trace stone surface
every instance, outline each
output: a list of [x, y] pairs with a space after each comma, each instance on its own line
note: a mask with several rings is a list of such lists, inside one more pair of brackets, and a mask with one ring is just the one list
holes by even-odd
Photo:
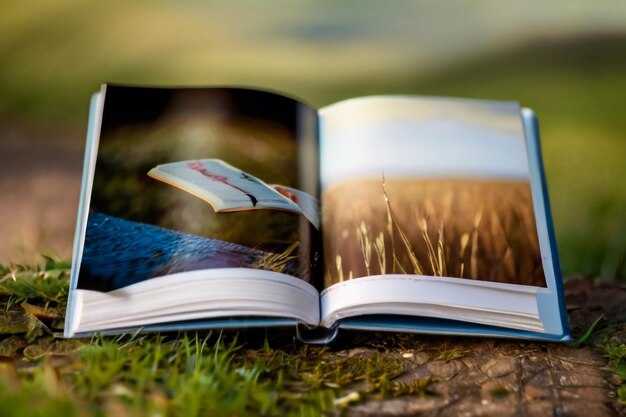
[[[429, 337], [414, 335], [402, 340], [402, 350], [398, 351], [407, 363], [407, 371], [394, 380], [405, 385], [426, 377], [433, 381], [426, 387], [426, 395], [407, 395], [389, 399], [372, 399], [355, 405], [346, 412], [350, 416], [519, 416], [523, 417], [538, 416], [626, 416], [626, 408], [618, 402], [616, 391], [619, 380], [601, 352], [589, 346], [580, 348], [554, 343], [538, 343], [489, 339]], [[612, 342], [623, 343], [626, 338], [626, 291], [620, 283], [577, 279], [571, 279], [565, 285], [573, 337], [580, 336], [597, 317], [604, 313], [603, 326], [612, 325], [618, 330], [613, 337], [618, 339]]]

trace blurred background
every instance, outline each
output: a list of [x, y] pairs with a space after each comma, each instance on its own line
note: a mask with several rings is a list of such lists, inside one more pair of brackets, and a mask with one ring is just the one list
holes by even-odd
[[626, 2], [602, 0], [500, 2], [495, 0], [458, 2], [384, 1], [182, 1], [86, 2], [75, 0], [0, 1], [0, 262], [33, 263], [41, 261], [41, 253], [70, 259], [79, 190], [89, 97], [104, 82], [162, 85], [224, 85], [253, 86], [287, 92], [317, 107], [354, 96], [377, 94], [416, 94], [516, 100], [533, 109], [540, 119], [543, 151], [559, 249], [564, 275], [626, 276]]

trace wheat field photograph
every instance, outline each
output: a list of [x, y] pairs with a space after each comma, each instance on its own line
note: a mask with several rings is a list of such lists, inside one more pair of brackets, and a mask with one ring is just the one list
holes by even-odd
[[417, 99], [402, 97], [383, 97], [358, 100], [323, 111], [323, 124], [321, 161], [325, 286], [360, 277], [394, 274], [427, 275], [546, 287], [533, 205], [526, 147], [519, 109], [516, 103], [463, 100]]
[[378, 180], [364, 179], [347, 181], [324, 193], [324, 202], [327, 215], [324, 219], [324, 245], [326, 264], [326, 286], [352, 278], [390, 274], [410, 274], [453, 277], [546, 287], [536, 231], [529, 184], [521, 181], [449, 179], [409, 180]]

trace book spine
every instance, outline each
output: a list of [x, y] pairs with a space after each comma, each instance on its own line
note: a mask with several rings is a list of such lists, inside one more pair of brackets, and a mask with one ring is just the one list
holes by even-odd
[[301, 342], [309, 344], [327, 344], [332, 342], [337, 336], [339, 332], [339, 326], [334, 326], [331, 328], [316, 326], [312, 327], [304, 323], [298, 322], [296, 326], [296, 336]]
[[555, 278], [555, 287], [561, 321], [563, 332], [564, 341], [569, 340], [570, 331], [564, 293], [563, 281], [553, 223], [552, 214], [547, 185], [544, 166], [541, 153], [541, 149], [538, 120], [532, 109], [524, 108], [522, 111], [522, 117], [527, 138], [531, 146], [529, 150], [534, 153], [537, 161], [538, 176], [541, 182], [541, 190], [543, 199], [547, 230], [549, 238], [552, 265]]

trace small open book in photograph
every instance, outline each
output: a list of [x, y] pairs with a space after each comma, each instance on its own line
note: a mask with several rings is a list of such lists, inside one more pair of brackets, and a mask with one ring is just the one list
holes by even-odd
[[259, 327], [287, 327], [305, 342], [327, 343], [342, 331], [388, 331], [489, 336], [566, 341], [569, 335], [560, 273], [540, 152], [537, 121], [532, 111], [513, 102], [406, 96], [378, 96], [349, 99], [318, 110], [297, 100], [267, 91], [235, 88], [155, 88], [106, 85], [92, 97], [82, 187], [74, 247], [65, 337], [140, 331]]

